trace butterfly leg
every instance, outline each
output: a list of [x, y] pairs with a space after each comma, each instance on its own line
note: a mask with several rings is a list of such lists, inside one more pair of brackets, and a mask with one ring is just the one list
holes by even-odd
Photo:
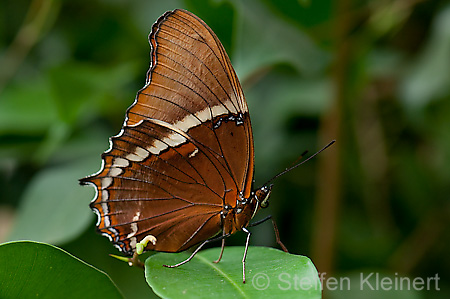
[[243, 231], [247, 233], [247, 237], [246, 242], [244, 253], [242, 261], [243, 269], [243, 282], [245, 285], [246, 280], [245, 271], [245, 263], [248, 249], [250, 237], [251, 236], [251, 232], [249, 231], [244, 227], [243, 226], [242, 231]]
[[225, 237], [223, 237], [222, 240], [221, 251], [219, 257], [216, 261], [213, 262], [215, 263], [219, 263], [222, 257], [224, 251], [225, 243]]
[[[165, 267], [171, 268], [175, 268], [180, 266], [190, 261], [200, 250], [204, 245], [210, 242], [216, 241], [219, 240], [223, 240], [227, 237], [231, 235], [230, 234], [226, 234], [219, 237], [205, 240], [204, 242], [200, 244], [190, 256], [185, 260], [177, 264], [173, 265], [162, 265]], [[222, 251], [223, 253], [223, 249], [222, 247]]]
[[275, 220], [272, 218], [271, 218], [275, 234], [276, 238], [276, 241], [280, 246], [284, 252], [288, 252], [288, 250], [285, 246], [281, 241], [279, 234], [279, 233]]
[[271, 215], [270, 215], [258, 221], [253, 223], [251, 223], [247, 226], [250, 227], [255, 226], [265, 222], [270, 219], [271, 219], [275, 234], [277, 245], [278, 243], [284, 252], [288, 252], [288, 250], [283, 243], [282, 243], [280, 238], [278, 229], [275, 221], [272, 217]]
[[162, 265], [165, 267], [171, 268], [175, 268], [180, 266], [190, 261], [204, 245], [208, 243], [209, 240], [206, 240], [199, 246], [197, 248], [191, 255], [190, 257], [183, 261], [177, 264], [173, 265]]

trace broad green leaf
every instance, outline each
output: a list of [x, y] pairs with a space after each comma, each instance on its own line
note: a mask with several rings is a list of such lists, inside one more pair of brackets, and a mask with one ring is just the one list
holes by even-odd
[[226, 247], [221, 261], [217, 264], [212, 262], [219, 256], [220, 248], [208, 249], [197, 254], [190, 262], [177, 268], [167, 268], [162, 266], [165, 264], [172, 265], [184, 260], [190, 255], [186, 253], [158, 253], [148, 258], [145, 263], [146, 280], [155, 293], [165, 298], [178, 298], [182, 296], [201, 298], [231, 298], [235, 297], [254, 298], [258, 296], [287, 298], [291, 297], [308, 299], [313, 298], [321, 298], [321, 287], [317, 271], [312, 263], [307, 257], [285, 253], [276, 249], [264, 247], [249, 247], [246, 264], [246, 284], [242, 280], [242, 256], [244, 251], [244, 247]]
[[45, 298], [121, 298], [122, 296], [112, 281], [107, 275], [64, 251], [56, 247], [44, 243], [30, 242], [11, 242], [0, 245], [0, 286], [1, 298], [32, 298], [34, 297]]

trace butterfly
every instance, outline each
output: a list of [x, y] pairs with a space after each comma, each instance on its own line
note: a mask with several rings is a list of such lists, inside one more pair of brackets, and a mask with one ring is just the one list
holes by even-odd
[[[110, 138], [110, 147], [102, 156], [102, 168], [96, 173], [79, 181], [83, 184], [92, 184], [97, 192], [89, 207], [98, 215], [97, 229], [103, 235], [109, 238], [118, 249], [128, 255], [136, 254], [137, 248], [145, 239], [144, 249], [166, 252], [179, 252], [200, 244], [188, 259], [172, 267], [177, 267], [189, 261], [206, 243], [216, 240], [222, 240], [221, 252], [217, 262], [221, 259], [227, 237], [238, 231], [248, 233], [243, 261], [243, 280], [245, 284], [245, 262], [250, 236], [250, 221], [260, 209], [267, 207], [272, 186], [270, 182], [253, 190], [254, 164], [254, 149], [251, 123], [248, 108], [240, 83], [222, 44], [212, 30], [199, 18], [186, 10], [176, 9], [163, 14], [153, 25], [149, 38], [151, 49], [151, 62], [144, 87], [139, 91], [133, 104], [128, 108], [123, 126], [119, 134]], [[277, 241], [286, 253], [286, 248], [281, 242], [274, 222]]]

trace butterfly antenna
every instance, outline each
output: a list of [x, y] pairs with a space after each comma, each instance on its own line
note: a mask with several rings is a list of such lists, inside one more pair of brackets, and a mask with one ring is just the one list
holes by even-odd
[[298, 163], [306, 156], [309, 151], [307, 150], [305, 150], [292, 164], [291, 162], [291, 166], [287, 168], [289, 168], [292, 167], [296, 165]]
[[[325, 150], [333, 144], [335, 143], [335, 140], [333, 140], [321, 149], [309, 157], [305, 160], [297, 163], [292, 166], [287, 168], [283, 171], [276, 175], [264, 184], [265, 186], [269, 184], [277, 178], [296, 168], [301, 165], [307, 162], [323, 151]], [[296, 161], [295, 163], [300, 160], [306, 155], [308, 151], [304, 151]]]

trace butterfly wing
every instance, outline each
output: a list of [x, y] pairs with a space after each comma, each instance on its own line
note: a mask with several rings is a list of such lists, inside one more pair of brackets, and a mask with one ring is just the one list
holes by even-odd
[[102, 155], [103, 166], [97, 174], [84, 178], [80, 182], [93, 184], [98, 192], [90, 206], [98, 216], [97, 228], [122, 251], [129, 254], [133, 253], [138, 242], [148, 235], [157, 237], [156, 245], [149, 244], [146, 249], [171, 252], [182, 251], [217, 234], [222, 228], [221, 212], [225, 206], [234, 206], [239, 195], [249, 198], [253, 176], [253, 141], [248, 110], [240, 84], [222, 45], [210, 28], [196, 16], [184, 10], [175, 10], [165, 13], [153, 26], [149, 39], [151, 47], [151, 63], [144, 88], [138, 92], [135, 102], [128, 110], [124, 125], [120, 133], [111, 139], [111, 148]]

